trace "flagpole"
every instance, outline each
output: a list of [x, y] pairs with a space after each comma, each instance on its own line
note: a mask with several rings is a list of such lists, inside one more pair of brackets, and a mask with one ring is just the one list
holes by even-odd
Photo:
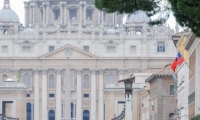
[[192, 74], [192, 72], [189, 66], [184, 57], [178, 48], [177, 49], [181, 55], [181, 56], [184, 60], [186, 64], [189, 69], [190, 74]]

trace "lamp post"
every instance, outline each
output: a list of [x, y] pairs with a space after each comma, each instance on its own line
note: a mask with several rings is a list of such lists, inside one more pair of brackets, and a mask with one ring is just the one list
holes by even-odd
[[132, 120], [132, 85], [134, 77], [132, 78], [130, 78], [119, 81], [120, 82], [124, 82], [125, 88], [125, 98], [126, 102], [125, 103], [125, 120]]

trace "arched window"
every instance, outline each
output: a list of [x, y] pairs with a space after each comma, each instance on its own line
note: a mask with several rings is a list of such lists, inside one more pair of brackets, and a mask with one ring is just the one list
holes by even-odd
[[84, 110], [83, 113], [83, 120], [89, 120], [90, 114], [88, 110]]
[[74, 87], [74, 83], [73, 76], [74, 75], [70, 74], [70, 83], [71, 87]]
[[55, 111], [54, 110], [50, 110], [48, 113], [48, 120], [55, 120]]
[[138, 30], [134, 33], [137, 35], [141, 35], [143, 33], [139, 30]]
[[23, 78], [23, 81], [26, 86], [30, 86], [30, 75], [29, 74], [25, 74]]
[[115, 79], [114, 75], [113, 74], [109, 74], [108, 77], [108, 82], [109, 84], [114, 83]]
[[170, 113], [169, 116], [169, 120], [173, 120], [174, 113]]
[[86, 73], [86, 75], [84, 75], [84, 88], [89, 88], [89, 77]]
[[2, 77], [2, 81], [6, 80], [7, 79], [7, 75], [5, 73]]
[[50, 89], [54, 88], [54, 75], [50, 75], [49, 78], [49, 87]]

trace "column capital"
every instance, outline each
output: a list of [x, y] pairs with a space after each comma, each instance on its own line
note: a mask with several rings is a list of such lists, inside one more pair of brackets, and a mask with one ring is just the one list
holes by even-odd
[[13, 69], [12, 72], [16, 74], [20, 72], [20, 69]]
[[97, 70], [93, 69], [89, 71], [91, 71], [91, 74], [96, 74]]
[[80, 69], [76, 69], [75, 72], [77, 74], [81, 74], [82, 72], [82, 70]]
[[121, 74], [125, 73], [124, 72], [124, 70], [122, 69], [118, 69], [118, 73]]
[[63, 73], [62, 72], [62, 70], [60, 69], [56, 69], [56, 73], [59, 74]]
[[42, 70], [36, 69], [33, 70], [35, 74], [40, 74], [38, 73]]
[[48, 70], [46, 69], [41, 69], [42, 74], [46, 74]]
[[99, 74], [103, 75], [101, 74], [103, 74], [105, 70], [101, 69], [98, 70]]

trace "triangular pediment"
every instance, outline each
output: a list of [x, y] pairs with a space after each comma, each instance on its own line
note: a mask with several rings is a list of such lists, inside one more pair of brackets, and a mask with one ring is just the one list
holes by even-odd
[[80, 49], [76, 47], [69, 44], [66, 45], [60, 48], [56, 49], [53, 51], [41, 56], [40, 58], [43, 59], [47, 58], [48, 59], [55, 58], [60, 59], [58, 58], [63, 59], [67, 58], [66, 55], [66, 50], [67, 48], [71, 48], [71, 54], [69, 58], [72, 59], [76, 59], [80, 58], [81, 60], [81, 58], [86, 59], [92, 58], [96, 58], [98, 57], [90, 53]]

